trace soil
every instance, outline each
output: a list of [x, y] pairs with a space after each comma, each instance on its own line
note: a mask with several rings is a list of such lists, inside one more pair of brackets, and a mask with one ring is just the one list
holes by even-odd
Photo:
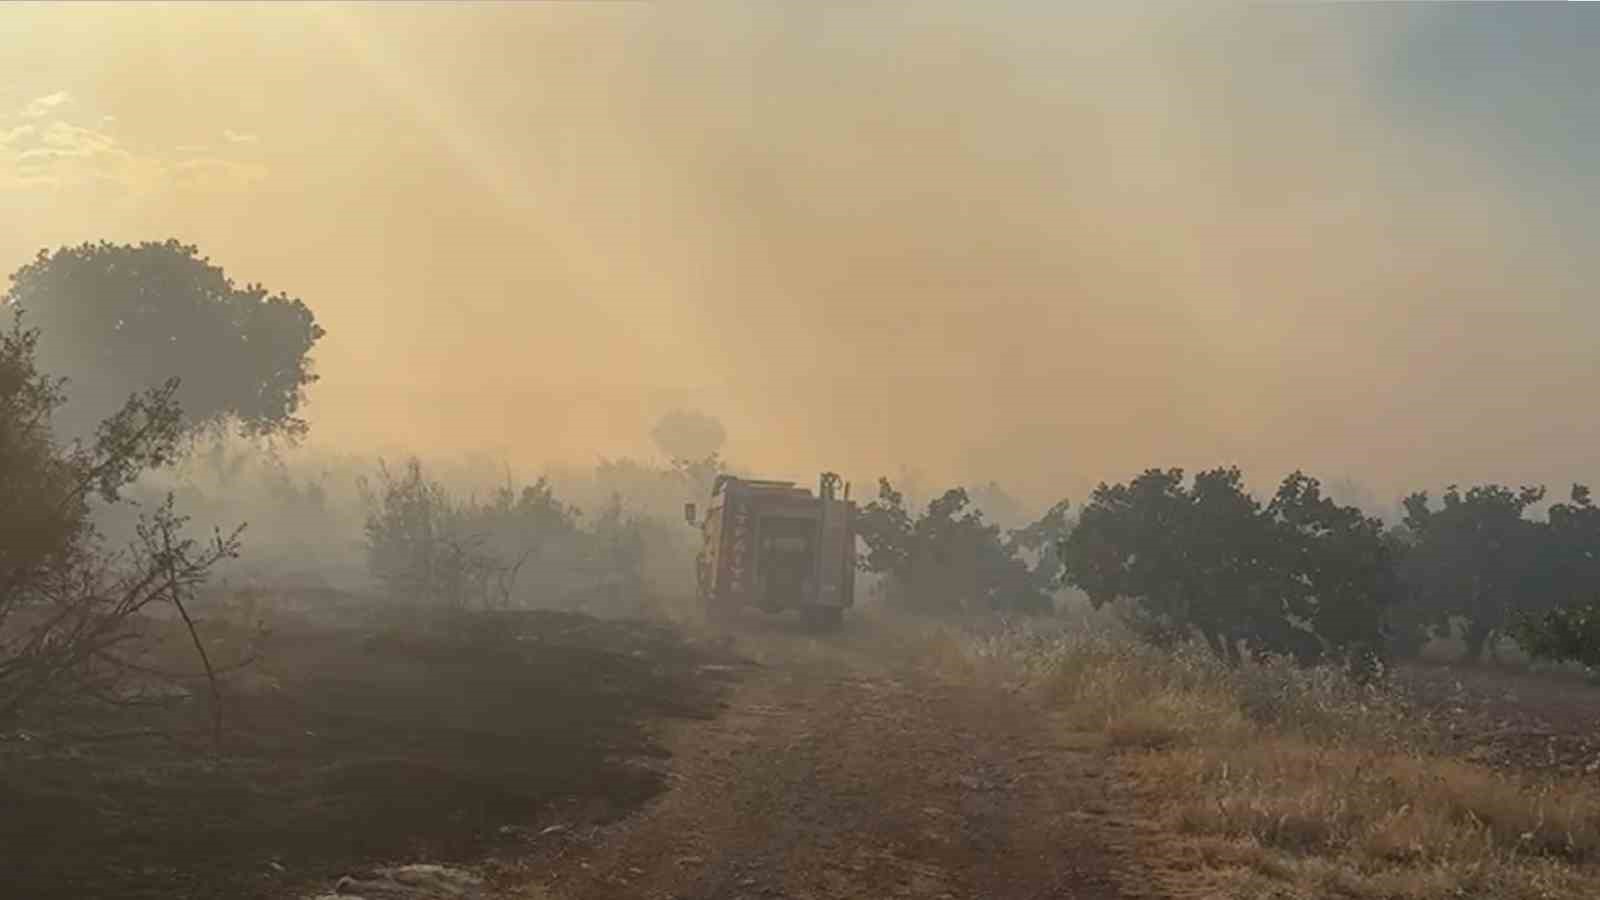
[[1482, 665], [1472, 666], [1415, 663], [1399, 669], [1397, 683], [1422, 712], [1436, 723], [1449, 752], [1495, 768], [1539, 774], [1595, 776], [1600, 770], [1600, 688], [1578, 675], [1528, 672], [1513, 666]]
[[671, 717], [709, 718], [733, 669], [727, 653], [690, 645], [665, 626], [600, 621], [579, 615], [541, 612], [482, 617], [447, 629], [282, 627], [269, 638], [260, 663], [227, 680], [224, 754], [217, 760], [211, 752], [203, 685], [164, 708], [129, 717], [87, 713], [10, 732], [0, 743], [0, 895], [37, 900], [101, 898], [281, 898], [302, 895], [374, 860], [475, 860], [518, 841], [517, 835], [551, 817], [613, 820], [665, 788], [662, 771], [638, 762], [665, 753], [641, 723]]
[[[1130, 793], [1102, 736], [1071, 731], [1037, 701], [970, 677], [943, 678], [935, 650], [894, 624], [852, 612], [840, 629], [820, 635], [797, 620], [752, 613], [703, 632], [565, 613], [529, 612], [473, 616], [441, 625], [281, 623], [262, 649], [262, 660], [226, 679], [226, 742], [221, 757], [211, 755], [203, 680], [163, 708], [129, 717], [85, 713], [0, 736], [0, 894], [39, 900], [101, 898], [298, 900], [314, 896], [529, 898], [533, 900], [805, 898], [1127, 898], [1164, 896], [1151, 872], [1175, 861], [1147, 803]], [[1578, 681], [1491, 669], [1407, 665], [1399, 682], [1464, 755], [1508, 768], [1595, 772], [1600, 733], [1600, 690]], [[457, 885], [436, 894], [400, 892], [402, 881]], [[182, 634], [172, 635], [169, 663], [184, 660]]]
[[716, 722], [671, 727], [663, 738], [672, 751], [672, 789], [641, 813], [611, 827], [573, 831], [500, 873], [507, 895], [582, 900], [605, 898], [942, 898], [1114, 898], [1138, 896], [1129, 823], [1114, 817], [1106, 794], [1108, 757], [1098, 738], [1064, 731], [1040, 708], [1000, 689], [944, 680], [861, 618], [847, 619], [841, 632], [819, 639], [777, 618], [744, 621], [738, 645], [767, 664], [742, 678]]

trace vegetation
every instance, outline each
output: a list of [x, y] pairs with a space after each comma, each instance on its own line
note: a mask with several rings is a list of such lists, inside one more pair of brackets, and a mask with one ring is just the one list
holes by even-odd
[[1430, 634], [1448, 630], [1453, 619], [1464, 620], [1468, 659], [1476, 659], [1510, 623], [1516, 608], [1549, 603], [1551, 583], [1544, 576], [1545, 565], [1552, 560], [1544, 541], [1550, 534], [1548, 528], [1526, 518], [1526, 511], [1544, 498], [1544, 488], [1525, 487], [1515, 491], [1498, 485], [1474, 486], [1463, 493], [1452, 485], [1442, 496], [1442, 508], [1431, 508], [1425, 491], [1406, 497], [1404, 523], [1413, 539], [1405, 560], [1405, 574], [1412, 585], [1413, 618]]
[[1158, 643], [1170, 643], [1191, 629], [1199, 634], [1218, 657], [1238, 665], [1243, 654], [1287, 653], [1307, 664], [1334, 656], [1368, 667], [1381, 655], [1383, 613], [1398, 595], [1398, 584], [1380, 522], [1324, 497], [1317, 481], [1297, 472], [1286, 479], [1270, 503], [1262, 505], [1245, 492], [1239, 469], [1202, 471], [1186, 487], [1181, 470], [1148, 470], [1125, 485], [1099, 486], [1061, 548], [1067, 584], [1084, 590], [1096, 608], [1119, 599], [1132, 600], [1141, 631]]
[[[983, 511], [973, 508], [965, 489], [952, 488], [931, 502], [915, 519], [906, 508], [905, 497], [885, 477], [879, 481], [879, 496], [862, 507], [857, 528], [867, 551], [858, 563], [863, 571], [883, 576], [890, 602], [924, 611], [948, 613], [967, 609], [1037, 613], [1053, 610], [1051, 595], [1058, 565], [1054, 555], [1044, 550], [1066, 526], [1066, 502], [1055, 505], [1039, 522], [1009, 533], [984, 520]], [[1039, 560], [1030, 566], [1022, 552], [1039, 553]]]
[[[1069, 722], [1123, 751], [1129, 777], [1166, 801], [1163, 817], [1235, 872], [1360, 896], [1535, 895], [1562, 896], [1577, 867], [1600, 863], [1599, 799], [1584, 786], [1492, 771], [1445, 755], [1428, 727], [1380, 677], [1390, 657], [1459, 630], [1474, 661], [1509, 636], [1535, 657], [1600, 668], [1600, 513], [1581, 484], [1537, 518], [1545, 489], [1491, 484], [1407, 496], [1395, 527], [1330, 498], [1316, 479], [1295, 471], [1262, 500], [1251, 495], [1237, 467], [1197, 472], [1153, 469], [1096, 490], [1075, 517], [1065, 499], [1031, 522], [997, 484], [952, 488], [915, 504], [886, 477], [860, 511], [861, 569], [877, 576], [889, 604], [932, 616], [1029, 614], [1031, 625], [970, 644], [966, 652], [1040, 691]], [[682, 501], [703, 501], [726, 464], [723, 423], [699, 411], [673, 411], [650, 431], [665, 461], [606, 460], [579, 476], [504, 481], [480, 492], [414, 459], [364, 478], [294, 473], [263, 439], [300, 436], [310, 351], [323, 333], [301, 301], [236, 287], [191, 248], [171, 242], [125, 247], [100, 244], [43, 255], [12, 277], [13, 326], [0, 340], [0, 596], [0, 723], [71, 702], [139, 703], [137, 652], [154, 609], [172, 608], [209, 673], [213, 667], [189, 609], [198, 587], [240, 551], [237, 535], [194, 541], [171, 496], [128, 527], [127, 549], [115, 553], [103, 532], [131, 492], [153, 496], [151, 473], [176, 462], [215, 481], [215, 499], [191, 489], [184, 500], [219, 515], [251, 474], [280, 510], [277, 531], [309, 530], [322, 543], [350, 542], [387, 603], [495, 616], [508, 609], [560, 606], [639, 614], [650, 596], [686, 587], [697, 535], [677, 520]], [[1038, 631], [1064, 587], [1084, 591], [1094, 609], [1116, 608], [1123, 630]], [[225, 423], [256, 444], [243, 453], [192, 439]], [[78, 442], [62, 438], [86, 412], [136, 388]], [[333, 498], [339, 483], [354, 487], [359, 504]], [[72, 381], [46, 376], [48, 355]]]
[[58, 411], [58, 428], [72, 436], [90, 433], [97, 422], [113, 413], [130, 391], [156, 390], [176, 378], [170, 397], [181, 410], [186, 432], [231, 422], [249, 435], [298, 437], [307, 429], [299, 414], [306, 388], [316, 380], [308, 354], [324, 333], [303, 301], [251, 284], [239, 287], [192, 246], [170, 240], [133, 245], [87, 244], [44, 252], [14, 273], [3, 301], [26, 311], [39, 330], [37, 350], [42, 369], [68, 375], [72, 381], [71, 402]]
[[561, 600], [599, 591], [614, 608], [645, 593], [646, 547], [655, 524], [629, 512], [619, 495], [614, 495], [589, 528], [581, 527], [582, 511], [559, 500], [546, 479], [519, 488], [508, 482], [483, 499], [474, 496], [458, 500], [413, 457], [398, 474], [380, 463], [376, 485], [363, 479], [360, 489], [367, 505], [365, 541], [369, 570], [396, 600], [415, 606], [457, 610], [562, 605]]
[[1071, 739], [1106, 745], [1158, 826], [1148, 834], [1148, 860], [1186, 858], [1170, 886], [1211, 896], [1293, 897], [1334, 896], [1396, 900], [1450, 897], [1577, 898], [1590, 896], [1600, 854], [1600, 794], [1585, 779], [1500, 771], [1447, 755], [1429, 722], [1397, 692], [1330, 665], [1304, 667], [1282, 656], [1248, 657], [1232, 666], [1200, 642], [1187, 641], [1169, 649], [1153, 647], [1099, 616], [1090, 616], [1066, 626], [1015, 625], [959, 645], [970, 672], [984, 673], [1051, 705]]
[[1524, 618], [1513, 627], [1512, 634], [1521, 646], [1533, 656], [1554, 661], [1578, 663], [1593, 671], [1600, 670], [1600, 602], [1590, 602], [1547, 611], [1541, 616]]
[[658, 419], [651, 432], [651, 437], [661, 451], [671, 460], [700, 460], [716, 457], [724, 446], [727, 435], [723, 424], [716, 418], [700, 411], [679, 409], [669, 412]]
[[1120, 602], [1126, 622], [1150, 642], [1170, 647], [1195, 632], [1222, 658], [1237, 666], [1247, 654], [1286, 654], [1308, 665], [1333, 658], [1370, 674], [1386, 656], [1414, 652], [1427, 639], [1463, 631], [1469, 660], [1475, 660], [1501, 636], [1514, 637], [1533, 656], [1581, 662], [1596, 655], [1586, 602], [1600, 594], [1600, 515], [1584, 486], [1574, 486], [1569, 501], [1553, 505], [1545, 522], [1527, 514], [1545, 496], [1543, 487], [1512, 489], [1493, 484], [1445, 491], [1438, 507], [1421, 491], [1404, 499], [1405, 519], [1396, 529], [1325, 496], [1318, 481], [1299, 472], [1289, 475], [1265, 505], [1246, 493], [1239, 469], [1223, 468], [1199, 473], [1187, 484], [1181, 470], [1148, 470], [1125, 484], [1099, 486], [1071, 532], [1059, 544], [1065, 584], [1085, 591], [1094, 607]]
[[130, 664], [124, 653], [137, 637], [141, 614], [154, 604], [170, 603], [188, 620], [183, 602], [217, 562], [238, 552], [237, 535], [202, 545], [181, 536], [183, 521], [168, 502], [141, 521], [136, 542], [124, 553], [109, 552], [91, 519], [96, 503], [117, 503], [123, 489], [146, 469], [166, 463], [176, 454], [180, 433], [175, 381], [126, 399], [122, 409], [100, 424], [91, 443], [59, 444], [50, 432], [51, 415], [65, 400], [63, 381], [40, 373], [36, 359], [38, 331], [24, 327], [21, 313], [14, 310], [12, 328], [0, 337], [0, 509], [7, 511], [0, 524], [0, 722], [12, 721], [34, 708], [79, 700], [130, 701], [120, 688]]

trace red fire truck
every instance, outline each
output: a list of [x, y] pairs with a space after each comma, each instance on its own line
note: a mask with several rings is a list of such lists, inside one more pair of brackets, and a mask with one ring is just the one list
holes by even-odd
[[697, 561], [700, 593], [708, 612], [716, 616], [749, 605], [771, 613], [795, 608], [812, 626], [827, 628], [839, 625], [844, 609], [853, 605], [855, 570], [855, 505], [850, 501], [848, 484], [840, 491], [840, 477], [833, 473], [822, 474], [817, 494], [786, 481], [754, 480], [725, 475], [716, 477], [705, 518], [697, 522], [695, 504], [685, 504], [686, 521], [702, 529], [703, 545]]

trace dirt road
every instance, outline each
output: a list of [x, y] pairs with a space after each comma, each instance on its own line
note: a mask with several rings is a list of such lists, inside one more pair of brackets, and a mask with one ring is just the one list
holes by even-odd
[[736, 646], [763, 663], [732, 689], [725, 712], [713, 721], [674, 724], [661, 736], [671, 751], [669, 791], [622, 823], [555, 841], [521, 867], [522, 895], [577, 900], [592, 898], [970, 898], [1115, 898], [1140, 895], [1127, 866], [1130, 827], [1110, 814], [1105, 759], [1091, 739], [1055, 728], [1045, 712], [1019, 697], [965, 680], [941, 678], [917, 647], [888, 640], [883, 627], [857, 618], [843, 634], [817, 640], [777, 622], [743, 623]]

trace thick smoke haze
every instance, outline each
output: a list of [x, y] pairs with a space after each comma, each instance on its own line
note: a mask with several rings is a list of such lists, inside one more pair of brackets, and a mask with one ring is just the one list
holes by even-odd
[[1597, 426], [1573, 402], [1600, 387], [1591, 340], [1600, 314], [1583, 291], [1595, 264], [1513, 158], [1397, 86], [1451, 11], [1397, 7], [1179, 8], [1158, 16], [977, 3], [739, 6], [595, 4], [22, 7], [0, 14], [0, 259], [9, 271], [45, 245], [181, 236], [235, 276], [305, 298], [327, 328], [309, 411], [314, 445], [333, 451], [488, 455], [527, 470], [652, 452], [650, 426], [669, 409], [705, 409], [727, 426], [726, 456], [752, 471], [805, 479], [832, 468], [862, 483], [911, 465], [932, 483], [997, 481], [1036, 506], [1148, 466], [1239, 464], [1260, 484], [1299, 467], [1387, 502], [1402, 490], [1460, 482], [1589, 479]]

